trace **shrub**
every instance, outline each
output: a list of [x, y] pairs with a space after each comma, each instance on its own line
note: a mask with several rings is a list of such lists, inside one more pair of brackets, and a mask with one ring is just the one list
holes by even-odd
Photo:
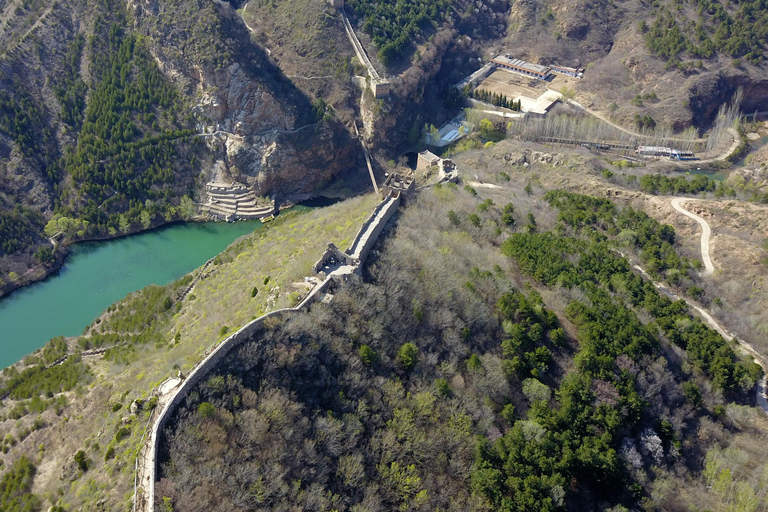
[[535, 379], [524, 379], [522, 389], [523, 393], [529, 401], [533, 402], [538, 401], [548, 401], [551, 397], [551, 391], [549, 387]]
[[119, 442], [128, 437], [130, 437], [131, 433], [131, 430], [127, 427], [122, 427], [116, 432], [115, 439], [118, 443]]
[[358, 353], [360, 357], [362, 362], [367, 365], [373, 364], [377, 360], [377, 355], [375, 351], [369, 346], [364, 344], [359, 348]]
[[515, 222], [513, 215], [514, 209], [514, 205], [511, 202], [504, 206], [504, 207], [501, 219], [503, 223], [508, 226], [513, 226]]
[[483, 368], [482, 364], [479, 358], [476, 354], [472, 354], [468, 359], [466, 364], [469, 371], [478, 371]]
[[79, 470], [85, 473], [88, 469], [88, 461], [84, 452], [84, 451], [80, 450], [75, 454], [74, 459], [78, 466]]
[[690, 404], [696, 407], [701, 406], [702, 402], [702, 396], [698, 387], [694, 382], [689, 381], [682, 383], [682, 390], [686, 398]]
[[698, 286], [691, 286], [687, 291], [688, 295], [689, 295], [696, 300], [699, 300], [703, 297], [704, 293], [704, 289]]
[[198, 407], [198, 413], [201, 417], [206, 418], [210, 418], [214, 416], [216, 411], [214, 406], [208, 402], [202, 402]]
[[553, 345], [557, 347], [561, 347], [565, 346], [566, 338], [565, 332], [562, 328], [558, 327], [559, 328], [552, 329], [549, 333], [549, 338]]
[[501, 416], [509, 422], [514, 424], [515, 418], [515, 408], [513, 404], [508, 404], [504, 406], [501, 412]]
[[396, 361], [401, 368], [406, 371], [410, 371], [416, 365], [418, 356], [418, 349], [415, 344], [409, 342], [402, 345], [398, 351]]
[[448, 383], [445, 379], [440, 378], [435, 381], [435, 388], [436, 392], [439, 396], [443, 396], [445, 397], [450, 395], [451, 389]]

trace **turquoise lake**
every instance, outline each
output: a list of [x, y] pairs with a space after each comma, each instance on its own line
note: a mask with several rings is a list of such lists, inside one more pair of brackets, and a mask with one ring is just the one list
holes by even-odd
[[53, 337], [78, 335], [110, 305], [128, 294], [151, 284], [165, 285], [193, 270], [221, 252], [232, 242], [241, 236], [252, 232], [262, 224], [258, 221], [231, 223], [195, 223], [175, 224], [132, 236], [101, 242], [86, 242], [72, 246], [64, 266], [45, 280], [15, 291], [0, 301], [0, 369], [12, 364], [43, 346]]

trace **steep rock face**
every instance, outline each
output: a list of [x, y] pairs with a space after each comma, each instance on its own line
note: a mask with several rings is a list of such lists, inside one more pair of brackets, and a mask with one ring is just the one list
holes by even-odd
[[200, 98], [195, 106], [196, 110], [210, 121], [210, 128], [246, 136], [271, 130], [287, 130], [293, 128], [298, 114], [292, 109], [287, 110], [269, 91], [265, 89], [244, 69], [237, 62], [224, 69], [208, 75], [203, 75], [203, 79], [198, 83], [196, 88]]
[[702, 125], [712, 120], [716, 115], [719, 105], [729, 100], [740, 87], [743, 91], [743, 100], [741, 106], [742, 111], [747, 114], [765, 111], [768, 104], [768, 78], [762, 77], [756, 73], [752, 75], [745, 73], [733, 73], [732, 70], [703, 76], [689, 88], [691, 110], [694, 124]]
[[227, 145], [227, 158], [231, 175], [237, 179], [252, 186], [258, 195], [272, 195], [279, 204], [303, 199], [311, 196], [319, 187], [328, 183], [334, 176], [357, 165], [357, 145], [351, 140], [345, 128], [338, 122], [319, 122], [291, 131], [275, 131], [268, 134], [247, 138], [242, 142]]
[[441, 71], [446, 54], [458, 32], [453, 28], [445, 28], [436, 33], [429, 47], [422, 52], [421, 59], [402, 73], [391, 79], [392, 93], [387, 102], [378, 102], [369, 95], [364, 95], [361, 105], [369, 144], [390, 158], [397, 150], [397, 146], [405, 141], [408, 132], [414, 123], [418, 123], [420, 115], [430, 110], [425, 92], [431, 82]]
[[[214, 154], [225, 165], [231, 178], [240, 180], [254, 187], [257, 194], [273, 196], [288, 201], [309, 195], [321, 184], [326, 183], [338, 173], [356, 165], [354, 142], [344, 128], [336, 123], [316, 123], [309, 98], [284, 77], [268, 55], [259, 47], [251, 43], [247, 28], [229, 3], [212, 2], [203, 15], [193, 12], [187, 7], [179, 8], [188, 16], [201, 16], [210, 24], [210, 17], [215, 17], [223, 46], [212, 58], [176, 53], [177, 29], [145, 9], [143, 22], [156, 37], [158, 59], [164, 62], [163, 68], [196, 98], [194, 109], [207, 132], [221, 132], [228, 141]], [[195, 47], [203, 44], [199, 40], [186, 43]], [[158, 9], [164, 13], [162, 3]]]

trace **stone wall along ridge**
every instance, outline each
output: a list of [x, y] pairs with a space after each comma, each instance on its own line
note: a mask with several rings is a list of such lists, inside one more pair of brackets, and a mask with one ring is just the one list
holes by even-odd
[[[155, 484], [157, 472], [157, 458], [160, 435], [167, 424], [173, 412], [186, 397], [191, 390], [235, 348], [244, 343], [253, 339], [257, 334], [265, 329], [264, 322], [269, 318], [286, 318], [307, 307], [324, 293], [334, 280], [334, 276], [330, 276], [309, 293], [296, 307], [276, 310], [268, 313], [252, 321], [222, 341], [189, 373], [163, 407], [152, 426], [147, 450], [144, 454], [145, 463], [141, 467], [148, 467], [148, 473], [142, 476], [140, 485], [145, 491], [146, 499], [139, 499], [138, 493], [134, 497], [134, 509], [149, 512], [154, 512], [155, 494]], [[355, 262], [359, 268], [387, 222], [398, 208], [401, 200], [399, 195], [388, 197], [379, 204], [360, 229], [351, 248], [346, 251], [351, 256], [358, 255]], [[353, 248], [355, 253], [349, 253]]]

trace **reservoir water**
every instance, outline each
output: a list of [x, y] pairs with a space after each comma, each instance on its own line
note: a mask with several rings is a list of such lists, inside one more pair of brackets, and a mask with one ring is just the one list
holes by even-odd
[[80, 243], [72, 246], [64, 266], [45, 280], [15, 291], [7, 297], [0, 299], [0, 368], [4, 368], [44, 345], [51, 337], [79, 335], [108, 306], [132, 292], [151, 284], [165, 285], [193, 270], [225, 249], [232, 241], [262, 225], [259, 221], [231, 223], [196, 223], [176, 224], [139, 234], [109, 241]]

